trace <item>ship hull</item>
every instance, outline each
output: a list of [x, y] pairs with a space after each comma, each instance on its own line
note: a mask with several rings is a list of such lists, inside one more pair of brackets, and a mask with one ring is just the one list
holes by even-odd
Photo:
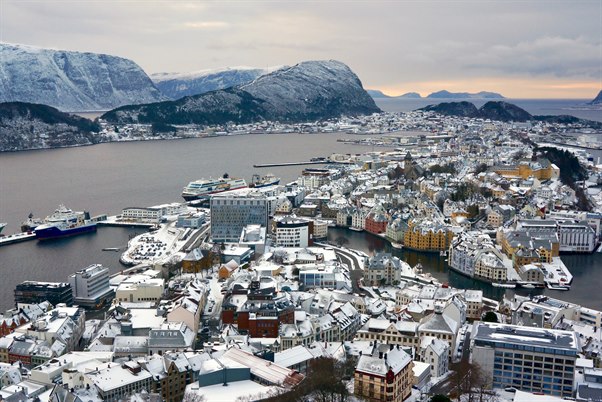
[[277, 185], [280, 183], [280, 179], [279, 179], [269, 182], [260, 184], [256, 184], [252, 187], [256, 188], [260, 188], [272, 186]]
[[92, 224], [90, 225], [84, 225], [72, 228], [66, 229], [62, 229], [56, 226], [48, 227], [43, 228], [34, 230], [35, 235], [38, 240], [48, 240], [72, 236], [87, 233], [95, 232], [97, 228], [96, 224]]

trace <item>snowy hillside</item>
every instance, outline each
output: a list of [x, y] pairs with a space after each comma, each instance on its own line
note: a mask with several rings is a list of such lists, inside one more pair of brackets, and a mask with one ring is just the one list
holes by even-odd
[[251, 67], [234, 67], [229, 68], [210, 70], [204, 70], [186, 73], [162, 73], [152, 74], [151, 77], [156, 87], [166, 96], [172, 99], [179, 99], [185, 96], [197, 95], [216, 90], [224, 89], [248, 83], [263, 75], [273, 71], [281, 67], [268, 68], [264, 69]]
[[80, 117], [67, 114], [49, 106], [17, 102], [0, 103], [0, 151], [15, 151], [29, 149], [38, 149], [93, 144], [101, 141], [99, 134], [100, 128], [98, 124]]
[[228, 122], [245, 123], [264, 120], [289, 122], [312, 121], [338, 117], [344, 115], [362, 115], [380, 111], [373, 100], [363, 88], [359, 79], [350, 68], [341, 62], [331, 60], [303, 62], [291, 67], [285, 67], [259, 77], [251, 82], [235, 87], [185, 98], [172, 102], [135, 106], [125, 106], [106, 113], [102, 118], [111, 122], [122, 123], [137, 122], [141, 123], [196, 124], [219, 124]]
[[56, 50], [39, 48], [29, 46], [0, 43], [0, 102], [12, 102], [16, 101], [50, 105], [64, 111], [83, 111], [108, 110], [122, 105], [148, 103], [167, 99], [157, 90], [148, 76], [137, 64], [130, 60], [109, 55]]

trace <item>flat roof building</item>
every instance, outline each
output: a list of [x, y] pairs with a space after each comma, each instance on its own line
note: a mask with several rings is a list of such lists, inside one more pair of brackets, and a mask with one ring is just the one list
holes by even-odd
[[476, 322], [472, 332], [472, 353], [471, 357], [492, 380], [493, 388], [502, 388], [510, 386], [528, 392], [540, 392], [548, 395], [561, 396], [572, 396], [575, 364], [579, 351], [579, 341], [575, 332], [492, 323]]

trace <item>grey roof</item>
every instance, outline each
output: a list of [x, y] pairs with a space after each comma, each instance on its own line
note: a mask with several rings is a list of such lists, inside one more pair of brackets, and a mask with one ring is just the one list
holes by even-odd
[[503, 347], [508, 344], [515, 346], [532, 347], [537, 347], [549, 349], [551, 354], [559, 350], [569, 351], [575, 354], [579, 352], [579, 342], [574, 331], [569, 331], [555, 330], [531, 327], [479, 322], [473, 332], [473, 337], [476, 346], [488, 346]]
[[582, 400], [596, 402], [602, 402], [602, 388], [598, 388], [590, 387], [589, 384], [579, 384], [577, 388], [577, 392], [576, 394], [577, 400]]

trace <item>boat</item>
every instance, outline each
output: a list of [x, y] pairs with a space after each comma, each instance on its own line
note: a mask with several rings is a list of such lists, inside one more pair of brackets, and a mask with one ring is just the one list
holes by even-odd
[[498, 283], [494, 282], [493, 281], [492, 286], [496, 287], [505, 288], [515, 288], [516, 286], [516, 284], [512, 283]]
[[272, 174], [268, 174], [264, 176], [261, 176], [257, 174], [253, 174], [251, 182], [248, 186], [254, 188], [259, 188], [277, 185], [280, 183], [280, 178], [276, 177]]
[[44, 223], [43, 219], [35, 218], [34, 217], [33, 213], [30, 213], [27, 220], [22, 222], [21, 225], [21, 231], [24, 232], [28, 232], [32, 231], [38, 226]]
[[399, 243], [393, 242], [391, 242], [391, 246], [394, 248], [398, 249], [402, 249], [403, 247], [403, 245]]
[[349, 229], [357, 232], [361, 232], [365, 229], [354, 227], [355, 226], [351, 226], [350, 228], [349, 226]]
[[551, 290], [566, 291], [570, 290], [570, 286], [559, 285], [555, 285], [550, 283], [547, 283], [547, 288]]
[[52, 215], [48, 216], [43, 224], [37, 226], [33, 231], [38, 240], [45, 240], [58, 238], [93, 232], [97, 230], [97, 221], [91, 220], [88, 212], [75, 212], [61, 204], [58, 209], [56, 209]]
[[4, 228], [5, 227], [7, 226], [7, 223], [0, 223], [0, 234]]
[[248, 187], [246, 181], [241, 178], [232, 178], [227, 175], [229, 174], [224, 174], [222, 178], [216, 179], [202, 179], [190, 182], [183, 190], [182, 196], [186, 201], [190, 201], [204, 198], [210, 195], [220, 193], [226, 191], [244, 188]]
[[522, 284], [521, 287], [523, 288], [530, 289], [534, 289], [535, 287], [535, 285], [533, 284]]
[[103, 248], [102, 251], [113, 251], [117, 252], [120, 251], [120, 248], [116, 247], [105, 247], [107, 248]]

